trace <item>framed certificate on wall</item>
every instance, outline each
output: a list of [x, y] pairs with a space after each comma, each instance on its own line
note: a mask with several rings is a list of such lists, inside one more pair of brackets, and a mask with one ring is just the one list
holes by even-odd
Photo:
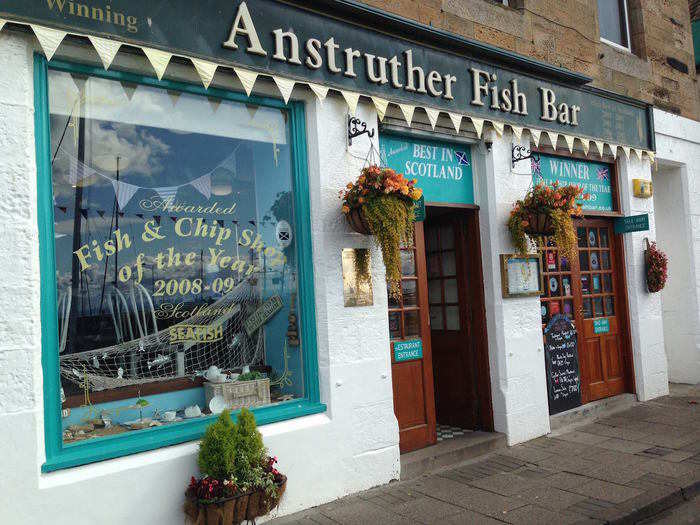
[[523, 296], [538, 296], [544, 293], [544, 286], [542, 274], [541, 259], [539, 255], [535, 254], [529, 255], [505, 254], [500, 254], [501, 268], [502, 294], [504, 298]]

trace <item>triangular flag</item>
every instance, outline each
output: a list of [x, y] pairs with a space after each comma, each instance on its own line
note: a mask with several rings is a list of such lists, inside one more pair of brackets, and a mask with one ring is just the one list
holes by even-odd
[[182, 92], [175, 90], [167, 90], [167, 92], [174, 106], [176, 105], [182, 93]]
[[630, 158], [630, 147], [626, 146], [621, 146], [625, 154], [627, 159], [629, 160]]
[[257, 72], [235, 67], [234, 66], [234, 70], [239, 79], [242, 84], [245, 91], [248, 96], [250, 96], [254, 86], [256, 80], [258, 76]]
[[581, 138], [579, 138], [580, 141], [582, 145], [585, 156], [586, 154], [587, 156], [590, 148], [590, 143], [589, 139]]
[[103, 218], [105, 214], [105, 212], [106, 211], [100, 209], [96, 210], [98, 214], [101, 218]]
[[143, 220], [144, 219], [144, 215], [140, 213], [136, 213], [138, 214], [134, 214], [138, 217]]
[[122, 182], [110, 178], [110, 182], [112, 183], [119, 208], [124, 209], [133, 196], [140, 187], [134, 185]]
[[285, 104], [287, 104], [292, 93], [295, 84], [294, 80], [284, 78], [273, 75], [273, 79], [279, 90], [282, 95]]
[[0, 32], [4, 26], [5, 25], [7, 21], [3, 19], [0, 19]]
[[30, 25], [36, 36], [48, 60], [50, 61], [58, 47], [67, 34], [67, 32], [36, 25]]
[[613, 158], [616, 158], [618, 153], [618, 146], [613, 144], [608, 144], [609, 147], [611, 151]]
[[563, 135], [570, 153], [573, 153], [573, 149], [575, 137], [570, 135], [564, 134]]
[[327, 95], [329, 89], [328, 87], [312, 83], [308, 83], [309, 88], [315, 93], [320, 102], [324, 101]]
[[640, 162], [641, 162], [642, 158], [642, 151], [634, 148], [633, 147], [632, 151], [637, 157]]
[[558, 138], [559, 134], [555, 132], [549, 131], [545, 131], [548, 137], [553, 148], [554, 149], [556, 150], [557, 146]]
[[594, 142], [599, 153], [599, 157], [603, 157], [604, 151], [604, 143], [601, 141], [592, 141]]
[[137, 84], [132, 83], [124, 81], [120, 81], [120, 83], [129, 101], [131, 101], [136, 90], [138, 86]]
[[511, 128], [515, 137], [518, 141], [520, 141], [522, 137], [523, 128], [518, 126], [515, 126], [511, 125]]
[[410, 127], [412, 120], [415, 109], [415, 106], [407, 104], [399, 103], [398, 105], [401, 110], [406, 121]]
[[100, 58], [103, 64], [105, 70], [107, 70], [113, 61], [122, 44], [121, 42], [116, 41], [89, 35], [88, 37]]
[[438, 118], [439, 118], [440, 110], [435, 109], [426, 107], [425, 110], [432, 128], [434, 131]]
[[360, 95], [359, 93], [348, 91], [342, 90], [340, 91], [346, 102], [348, 106], [350, 115], [355, 116], [355, 114]]
[[178, 186], [171, 186], [167, 187], [160, 187], [152, 188], [161, 198], [164, 201], [174, 198], [179, 188]]
[[212, 81], [218, 66], [217, 64], [207, 61], [195, 58], [190, 58], [190, 59], [199, 75], [205, 89], [208, 89]]
[[146, 47], [142, 47], [143, 50], [155, 71], [158, 79], [161, 80], [169, 63], [172, 56], [172, 53], [156, 49]]
[[504, 123], [497, 121], [490, 121], [494, 129], [500, 138], [502, 136], [504, 132]]
[[211, 178], [210, 174], [206, 174], [192, 181], [190, 184], [208, 200], [211, 196]]
[[536, 129], [529, 129], [530, 136], [532, 141], [535, 145], [535, 147], [539, 147], [539, 144], [541, 135], [541, 131]]
[[207, 97], [207, 99], [214, 113], [217, 111], [221, 103], [221, 99], [214, 97]]
[[375, 106], [379, 120], [383, 122], [389, 102], [388, 100], [373, 96], [371, 98]]
[[478, 138], [481, 138], [482, 130], [483, 132], [484, 119], [478, 118], [470, 117], [475, 129]]
[[654, 163], [655, 161], [655, 153], [651, 151], [646, 151], [646, 155], [647, 154], [649, 158], [651, 163]]
[[448, 116], [449, 116], [452, 122], [456, 132], [459, 133], [463, 116], [460, 114], [455, 113], [451, 112], [448, 112]]

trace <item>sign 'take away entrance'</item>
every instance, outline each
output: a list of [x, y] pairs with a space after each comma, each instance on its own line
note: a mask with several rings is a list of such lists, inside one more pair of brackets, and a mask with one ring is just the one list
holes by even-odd
[[[185, 56], [208, 59], [224, 65], [240, 65], [268, 74], [276, 74], [416, 105], [425, 106], [569, 134], [588, 137], [648, 150], [654, 149], [649, 123], [651, 118], [650, 106], [614, 95], [607, 95], [587, 87], [574, 87], [525, 73], [535, 63], [530, 59], [511, 57], [509, 68], [491, 64], [472, 49], [468, 57], [404, 39], [416, 37], [417, 28], [392, 18], [393, 27], [404, 28], [405, 34], [388, 34], [380, 32], [389, 25], [384, 14], [363, 11], [354, 19], [363, 18], [362, 26], [335, 18], [332, 1], [315, 2], [300, 0], [284, 3], [273, 0], [250, 0], [246, 2], [226, 0], [111, 0], [1, 0], [0, 17], [98, 36], [111, 37], [124, 42], [155, 47]], [[346, 10], [362, 11], [346, 2], [336, 2]], [[323, 5], [324, 14], [305, 8]], [[552, 72], [555, 68], [539, 64], [539, 69]], [[521, 70], [513, 70], [512, 63], [521, 64]]]

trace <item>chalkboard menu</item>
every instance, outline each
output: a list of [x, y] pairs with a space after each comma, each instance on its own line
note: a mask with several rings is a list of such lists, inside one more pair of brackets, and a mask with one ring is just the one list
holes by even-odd
[[570, 320], [565, 315], [557, 314], [552, 317], [544, 331], [545, 339], [545, 361], [550, 415], [565, 411], [581, 405], [580, 380], [576, 329]]

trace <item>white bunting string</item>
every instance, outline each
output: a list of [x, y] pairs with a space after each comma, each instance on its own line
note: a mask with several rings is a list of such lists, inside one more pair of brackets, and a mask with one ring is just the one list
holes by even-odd
[[234, 71], [238, 77], [247, 95], [250, 96], [254, 86], [256, 80], [258, 76], [258, 72], [247, 70], [242, 68], [234, 67]]
[[523, 128], [518, 126], [512, 126], [511, 124], [511, 129], [517, 141], [521, 141], [523, 130]]
[[355, 116], [357, 105], [359, 100], [360, 94], [352, 91], [341, 90], [340, 91], [346, 102], [348, 106], [349, 112], [351, 116]]
[[618, 150], [618, 146], [614, 144], [608, 144], [609, 147], [611, 151], [613, 158], [615, 159], [617, 158]]
[[5, 25], [7, 21], [3, 19], [0, 18], [0, 32], [4, 26]]
[[272, 77], [280, 92], [284, 101], [286, 105], [290, 98], [295, 84], [295, 80], [292, 80], [281, 77], [275, 75]]
[[194, 188], [200, 193], [208, 200], [211, 196], [211, 174], [206, 174], [202, 176], [192, 181], [191, 181], [190, 185]]
[[155, 71], [158, 79], [161, 80], [173, 55], [168, 52], [156, 49], [145, 47], [141, 47]]
[[316, 95], [320, 102], [324, 101], [327, 95], [329, 88], [318, 84], [310, 83], [306, 83], [309, 87]]
[[532, 141], [535, 145], [535, 147], [539, 147], [540, 138], [541, 136], [541, 132], [540, 130], [532, 129], [530, 127], [529, 131]]
[[563, 134], [565, 141], [570, 152], [571, 153], [573, 153], [573, 149], [575, 137], [570, 135], [564, 134]]
[[89, 39], [96, 51], [102, 62], [105, 70], [109, 68], [113, 61], [122, 44], [120, 42], [94, 36], [88, 36]]
[[582, 145], [583, 150], [585, 155], [587, 156], [589, 152], [590, 146], [590, 142], [589, 140], [584, 138], [581, 138], [579, 139]]
[[626, 146], [622, 146], [623, 152], [624, 152], [627, 159], [628, 161], [630, 158], [630, 147]]
[[551, 144], [552, 148], [556, 150], [558, 141], [559, 134], [555, 132], [549, 131], [545, 131], [545, 132], [548, 137]]
[[64, 31], [57, 30], [32, 24], [30, 26], [34, 32], [44, 52], [47, 59], [51, 60], [58, 47], [68, 33]]
[[432, 108], [426, 107], [425, 110], [432, 128], [434, 131], [438, 118], [439, 118], [440, 110], [439, 110]]
[[212, 81], [218, 66], [218, 64], [207, 61], [195, 58], [190, 58], [190, 59], [199, 75], [205, 89], [208, 89]]
[[484, 124], [484, 119], [472, 117], [470, 117], [478, 138], [481, 138], [482, 133]]
[[455, 113], [451, 112], [447, 112], [452, 122], [455, 129], [456, 133], [459, 133], [463, 116], [460, 114]]
[[501, 137], [502, 137], [505, 128], [504, 123], [497, 121], [490, 121], [492, 125], [492, 126], [500, 138]]
[[378, 97], [372, 96], [371, 98], [375, 106], [377, 113], [378, 119], [379, 117], [380, 123], [384, 119], [389, 102], [388, 100]]
[[604, 143], [601, 141], [594, 141], [595, 144], [597, 149], [598, 149], [599, 155], [602, 158], [604, 154]]
[[128, 203], [140, 187], [131, 184], [115, 180], [116, 179], [109, 179], [113, 186], [118, 205], [121, 210], [125, 209]]
[[399, 103], [398, 105], [403, 114], [404, 117], [408, 125], [410, 126], [412, 121], [413, 115], [415, 110], [415, 106], [409, 104]]

